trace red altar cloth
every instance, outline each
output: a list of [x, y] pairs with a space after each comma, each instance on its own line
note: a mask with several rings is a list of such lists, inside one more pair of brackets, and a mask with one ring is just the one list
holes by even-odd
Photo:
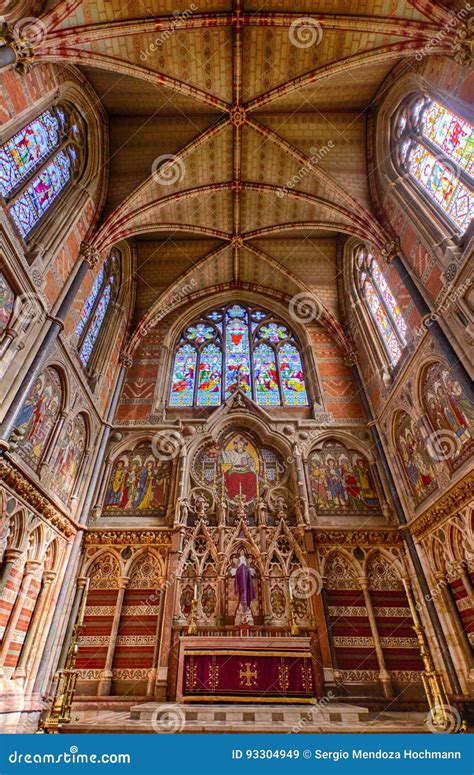
[[274, 651], [268, 652], [244, 650], [240, 651], [221, 650], [214, 653], [194, 651], [186, 651], [184, 656], [183, 699], [235, 699], [239, 697], [255, 702], [278, 701], [287, 698], [311, 699], [315, 697], [311, 657], [309, 653], [297, 653], [285, 651]]

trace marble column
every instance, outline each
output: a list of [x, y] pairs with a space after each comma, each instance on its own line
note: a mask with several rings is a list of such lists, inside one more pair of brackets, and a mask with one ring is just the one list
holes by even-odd
[[386, 668], [385, 660], [378, 630], [369, 590], [368, 580], [365, 576], [358, 579], [362, 590], [370, 626], [379, 668], [379, 678], [383, 688], [384, 694], [386, 698], [393, 698], [394, 694], [390, 675]]
[[105, 696], [109, 695], [112, 687], [113, 672], [112, 670], [117, 638], [122, 612], [123, 603], [126, 589], [129, 582], [129, 577], [121, 577], [119, 580], [119, 587], [111, 630], [104, 668], [103, 668], [97, 689], [97, 696]]
[[413, 537], [408, 527], [408, 523], [403, 506], [400, 499], [377, 427], [372, 415], [372, 411], [366, 395], [365, 388], [356, 363], [353, 363], [352, 368], [353, 379], [365, 413], [369, 421], [368, 424], [377, 453], [383, 468], [397, 518], [402, 531], [405, 543], [415, 571], [422, 594], [426, 602], [426, 609], [437, 640], [442, 659], [453, 690], [457, 694], [462, 695], [462, 688], [457, 673], [436, 608], [431, 598], [429, 585], [424, 572]]
[[55, 571], [45, 571], [42, 581], [42, 585], [28, 630], [26, 638], [15, 670], [13, 675], [13, 679], [23, 681], [29, 674], [31, 665], [36, 654], [34, 647], [37, 646], [36, 638], [44, 619], [44, 615], [48, 613], [48, 605], [52, 588], [52, 584], [57, 575]]
[[29, 589], [34, 577], [41, 565], [39, 561], [26, 560], [23, 576], [10, 617], [7, 624], [1, 646], [0, 655], [0, 664], [4, 666], [8, 654], [9, 648], [12, 642], [22, 610], [27, 600]]
[[90, 244], [82, 243], [79, 258], [76, 266], [75, 273], [54, 317], [49, 315], [49, 326], [31, 364], [21, 382], [0, 426], [0, 449], [9, 449], [9, 439], [14, 428], [17, 417], [28, 395], [30, 390], [42, 369], [54, 343], [64, 327], [64, 321], [76, 296], [88, 269], [95, 267], [99, 260], [99, 254]]
[[23, 550], [16, 548], [10, 548], [5, 551], [2, 564], [0, 571], [0, 597], [3, 593], [3, 591], [10, 577], [11, 571], [17, 559], [21, 556]]

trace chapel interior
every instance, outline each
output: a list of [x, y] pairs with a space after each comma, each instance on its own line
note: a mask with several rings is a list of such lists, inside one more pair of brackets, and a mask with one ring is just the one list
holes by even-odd
[[4, 0], [0, 10], [0, 732], [385, 732], [464, 732], [474, 723], [474, 516], [472, 490], [474, 293], [473, 289], [474, 133], [471, 6], [460, 0], [210, 0], [177, 6], [175, 0]]

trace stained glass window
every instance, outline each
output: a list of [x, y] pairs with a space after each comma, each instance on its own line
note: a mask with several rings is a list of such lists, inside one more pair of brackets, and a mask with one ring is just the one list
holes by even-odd
[[22, 236], [25, 237], [34, 227], [70, 179], [71, 173], [71, 159], [68, 151], [60, 151], [41, 171], [22, 194], [16, 200], [10, 210], [14, 220]]
[[[0, 148], [0, 194], [5, 197], [9, 195], [25, 177], [37, 167], [59, 144], [61, 137], [63, 125], [61, 115], [50, 110], [46, 110], [16, 134]], [[62, 116], [64, 121], [64, 112]]]
[[176, 407], [207, 406], [218, 406], [239, 388], [263, 406], [308, 406], [308, 399], [299, 347], [291, 331], [268, 312], [238, 304], [211, 310], [185, 329], [179, 341], [174, 360], [170, 393], [170, 405]]
[[18, 132], [0, 147], [0, 195], [8, 199], [9, 212], [21, 236], [26, 238], [60, 194], [71, 181], [73, 171], [78, 165], [78, 150], [75, 144], [79, 134], [78, 126], [70, 120], [62, 108], [56, 107], [45, 111]]
[[111, 304], [115, 297], [118, 289], [118, 258], [113, 254], [102, 266], [98, 274], [91, 291], [85, 302], [80, 318], [76, 327], [76, 335], [78, 339], [78, 347], [79, 357], [84, 366], [87, 367], [101, 331], [106, 316]]
[[463, 233], [466, 230], [474, 216], [474, 127], [468, 122], [446, 108], [438, 102], [422, 97], [417, 97], [405, 103], [397, 118], [395, 128], [396, 145], [399, 165], [404, 172], [408, 172], [414, 181]]
[[371, 316], [374, 321], [390, 361], [392, 365], [397, 365], [406, 344], [407, 327], [400, 309], [385, 279], [375, 258], [364, 248], [360, 248], [356, 260], [359, 286]]

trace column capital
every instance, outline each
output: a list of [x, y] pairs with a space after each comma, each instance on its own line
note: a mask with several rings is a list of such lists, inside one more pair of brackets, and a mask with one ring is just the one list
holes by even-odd
[[473, 43], [472, 38], [474, 30], [474, 23], [472, 17], [470, 19], [457, 25], [456, 36], [453, 45], [453, 57], [456, 63], [464, 67], [468, 67], [471, 63], [473, 59]]
[[[31, 66], [34, 52], [33, 51], [32, 41], [28, 39], [27, 35], [22, 35], [18, 28], [13, 26], [7, 22], [4, 22], [1, 28], [0, 35], [0, 41], [13, 51], [14, 59], [12, 63], [17, 71], [23, 75], [27, 73]], [[31, 30], [30, 37], [33, 32], [33, 38], [38, 33], [34, 30]], [[28, 33], [28, 25], [23, 29]]]
[[132, 363], [132, 357], [127, 353], [121, 353], [119, 357], [119, 361], [120, 365], [127, 369], [131, 367]]
[[124, 589], [127, 587], [131, 577], [123, 576], [119, 578], [119, 589]]
[[361, 576], [359, 577], [358, 578], [358, 582], [360, 585], [362, 590], [368, 590], [369, 582], [367, 577], [365, 576]]
[[100, 260], [100, 254], [98, 250], [90, 243], [83, 241], [80, 246], [79, 255], [83, 260], [87, 261], [87, 262], [92, 270], [99, 262]]
[[359, 354], [354, 351], [349, 351], [344, 357], [344, 363], [345, 365], [350, 367], [354, 366], [358, 364], [358, 355]]
[[393, 260], [400, 252], [400, 242], [398, 238], [387, 241], [380, 251], [380, 255], [383, 260], [389, 265]]

